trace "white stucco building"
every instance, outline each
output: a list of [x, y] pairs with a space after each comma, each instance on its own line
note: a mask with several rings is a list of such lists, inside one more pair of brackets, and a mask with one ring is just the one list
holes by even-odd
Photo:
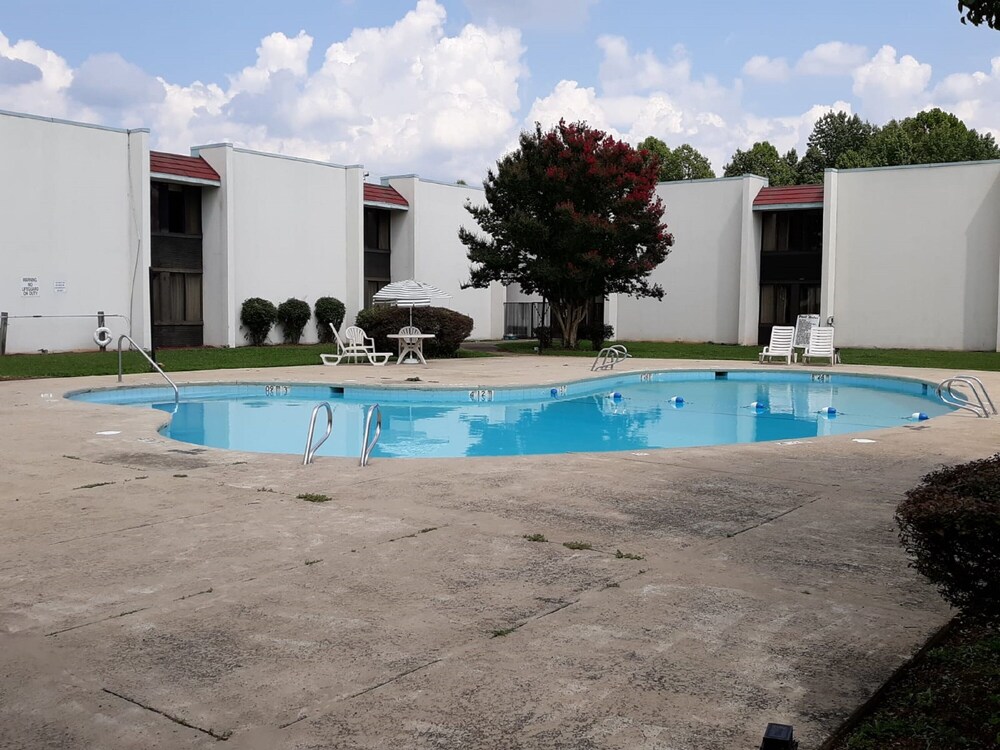
[[[326, 295], [343, 300], [349, 323], [385, 282], [412, 278], [432, 283], [453, 295], [447, 306], [474, 318], [473, 339], [530, 334], [540, 306], [517, 288], [462, 289], [470, 265], [457, 235], [460, 226], [475, 227], [464, 206], [484, 201], [481, 189], [401, 175], [370, 183], [362, 165], [344, 166], [251, 151], [226, 144], [195, 146], [187, 156], [150, 151], [148, 130], [118, 130], [0, 111], [0, 313], [0, 341], [6, 353], [91, 349], [99, 310], [113, 334], [127, 333], [143, 346], [244, 345], [238, 314], [245, 298], [263, 297], [277, 304], [293, 296], [311, 303]], [[791, 323], [799, 313], [815, 313], [836, 326], [838, 346], [1000, 350], [1000, 161], [826, 172], [824, 185], [771, 188], [757, 176], [660, 184], [658, 189], [676, 245], [653, 276], [667, 291], [662, 301], [613, 296], [593, 307], [622, 339], [707, 341], [752, 344], [766, 338], [772, 324]], [[316, 329], [310, 324], [303, 340], [316, 341]]]

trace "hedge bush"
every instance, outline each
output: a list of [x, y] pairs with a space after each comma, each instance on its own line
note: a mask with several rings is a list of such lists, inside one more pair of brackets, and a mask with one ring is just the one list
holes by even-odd
[[896, 517], [902, 543], [914, 559], [912, 566], [934, 583], [943, 597], [966, 616], [990, 623], [1000, 623], [1000, 484], [1000, 453], [988, 458], [943, 469], [924, 476], [921, 484], [906, 493], [906, 499], [897, 507]]
[[592, 349], [599, 352], [604, 346], [608, 339], [612, 338], [614, 334], [614, 330], [613, 326], [604, 324], [602, 320], [587, 326], [584, 332], [584, 337], [590, 340]]
[[260, 346], [266, 342], [271, 329], [277, 320], [277, 310], [271, 301], [260, 298], [249, 298], [242, 304], [240, 316], [241, 323], [246, 330], [245, 337], [253, 346]]
[[[472, 318], [449, 309], [438, 307], [419, 307], [413, 309], [413, 325], [419, 328], [422, 333], [435, 334], [435, 339], [425, 339], [423, 349], [425, 356], [439, 358], [456, 357], [461, 343], [471, 334], [473, 326]], [[401, 328], [410, 324], [410, 308], [390, 306], [374, 306], [358, 312], [356, 324], [375, 340], [377, 351], [394, 352], [398, 350], [398, 340], [386, 338], [388, 334], [397, 334]]]
[[321, 297], [315, 303], [314, 310], [319, 341], [324, 344], [333, 342], [333, 336], [330, 325], [339, 331], [345, 316], [345, 304], [335, 297]]
[[302, 336], [305, 326], [313, 315], [309, 305], [305, 301], [294, 298], [290, 298], [277, 306], [277, 319], [282, 328], [284, 341], [289, 344], [298, 344]]
[[553, 334], [551, 326], [538, 326], [534, 328], [533, 335], [539, 340], [539, 349], [551, 348]]

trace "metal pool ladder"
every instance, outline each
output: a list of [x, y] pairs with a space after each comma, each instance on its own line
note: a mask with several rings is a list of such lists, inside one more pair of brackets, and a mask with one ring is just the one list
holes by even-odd
[[[377, 443], [381, 433], [382, 417], [379, 404], [375, 403], [369, 408], [366, 417], [363, 436], [362, 450], [359, 465], [363, 467], [368, 465], [369, 459], [372, 451]], [[375, 430], [373, 437], [371, 434], [371, 426], [373, 414], [376, 418]]]
[[157, 363], [128, 335], [124, 334], [119, 336], [117, 347], [118, 355], [118, 383], [123, 382], [122, 341], [127, 340], [135, 350], [139, 352], [162, 377], [167, 381], [174, 391], [175, 401], [175, 409], [179, 402], [179, 390], [175, 383], [171, 380]]
[[613, 369], [615, 365], [631, 356], [624, 345], [612, 345], [612, 346], [601, 349], [594, 362], [591, 369], [592, 371], [609, 369]]
[[[308, 429], [307, 441], [303, 455], [302, 465], [307, 465], [311, 463], [317, 450], [325, 442], [332, 432], [333, 418], [333, 412], [332, 408], [328, 402], [320, 402], [312, 411]], [[313, 444], [315, 424], [319, 411], [325, 408], [327, 417], [327, 424], [325, 433], [321, 439]]]
[[[981, 380], [977, 377], [970, 375], [956, 375], [942, 381], [936, 388], [937, 395], [946, 404], [970, 411], [978, 417], [987, 418], [998, 413], [994, 404]], [[975, 399], [970, 398], [960, 391], [953, 390], [955, 386], [964, 386], [968, 388]]]

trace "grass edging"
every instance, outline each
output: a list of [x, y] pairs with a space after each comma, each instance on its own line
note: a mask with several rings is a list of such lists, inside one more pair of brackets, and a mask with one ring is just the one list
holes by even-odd
[[956, 625], [958, 618], [954, 617], [931, 635], [925, 643], [908, 659], [895, 670], [889, 677], [869, 698], [853, 711], [835, 731], [816, 750], [835, 750], [868, 718], [876, 712], [891, 689], [897, 686], [915, 666], [921, 663], [929, 652], [946, 640]]

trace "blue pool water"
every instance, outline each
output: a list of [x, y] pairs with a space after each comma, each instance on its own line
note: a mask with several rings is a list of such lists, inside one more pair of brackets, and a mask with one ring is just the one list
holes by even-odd
[[[174, 414], [173, 391], [166, 387], [119, 388], [67, 394], [77, 400], [160, 409], [173, 414], [162, 435], [184, 442], [242, 451], [301, 454], [312, 410], [319, 402], [328, 401], [334, 410], [334, 432], [316, 455], [359, 456], [365, 413], [371, 404], [379, 402], [383, 418], [382, 436], [372, 455], [376, 457], [457, 457], [619, 451], [812, 438], [915, 423], [914, 413], [935, 417], [951, 410], [933, 396], [933, 387], [919, 382], [849, 375], [770, 372], [672, 372], [627, 374], [564, 385], [516, 389], [430, 390], [266, 384], [181, 386], [181, 403]], [[322, 411], [316, 423], [320, 435], [326, 419]]]

